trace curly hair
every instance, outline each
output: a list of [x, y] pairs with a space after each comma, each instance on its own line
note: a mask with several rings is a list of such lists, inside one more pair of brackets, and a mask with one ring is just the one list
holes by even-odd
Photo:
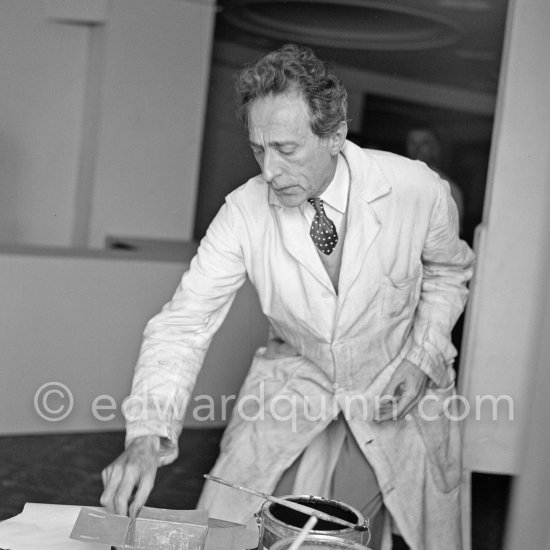
[[319, 137], [326, 137], [334, 133], [341, 122], [346, 121], [347, 113], [347, 92], [342, 82], [338, 79], [329, 65], [317, 58], [310, 48], [287, 44], [277, 50], [268, 54], [252, 66], [248, 66], [238, 73], [235, 80], [235, 87], [237, 98], [237, 112], [244, 125], [248, 126], [248, 115], [251, 104], [257, 99], [273, 94], [296, 91], [302, 94], [308, 106], [311, 115], [310, 126], [313, 133]]

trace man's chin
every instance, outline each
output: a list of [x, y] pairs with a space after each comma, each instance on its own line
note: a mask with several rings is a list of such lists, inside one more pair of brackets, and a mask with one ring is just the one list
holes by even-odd
[[282, 194], [277, 195], [279, 201], [283, 206], [288, 207], [295, 207], [300, 206], [304, 201], [305, 203], [305, 198], [299, 195], [287, 194], [286, 195]]

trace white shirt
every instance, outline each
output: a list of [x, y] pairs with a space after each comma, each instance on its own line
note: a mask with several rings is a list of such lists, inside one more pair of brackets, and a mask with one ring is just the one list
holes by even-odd
[[[341, 227], [346, 213], [350, 183], [350, 179], [349, 170], [345, 159], [342, 154], [339, 154], [335, 174], [327, 189], [319, 196], [322, 200], [326, 215], [334, 222], [338, 235], [341, 233]], [[309, 228], [315, 215], [315, 208], [307, 200], [300, 208]]]

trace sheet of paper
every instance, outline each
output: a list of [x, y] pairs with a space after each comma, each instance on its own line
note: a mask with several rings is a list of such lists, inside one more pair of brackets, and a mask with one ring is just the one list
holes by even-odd
[[124, 546], [127, 539], [128, 531], [131, 522], [129, 517], [111, 514], [104, 511], [82, 507], [70, 535], [71, 539], [86, 542], [101, 543], [105, 545], [120, 547]]
[[81, 506], [73, 506], [27, 503], [21, 514], [0, 523], [0, 548], [15, 550], [110, 550], [110, 546], [100, 544], [79, 542], [68, 538], [81, 509]]
[[[99, 541], [80, 541], [69, 539], [70, 535], [82, 510], [82, 506], [73, 506], [27, 503], [21, 514], [0, 523], [0, 549], [21, 550], [110, 550], [111, 544], [103, 544]], [[210, 527], [205, 546], [205, 550], [239, 550], [256, 547], [258, 543], [258, 529], [254, 518], [245, 526], [209, 517], [208, 523]], [[148, 519], [162, 518], [171, 521], [185, 521], [189, 523], [203, 523], [205, 519], [205, 511], [177, 511], [154, 509], [143, 507], [141, 515]], [[99, 507], [88, 507], [100, 517], [106, 511]], [[128, 524], [128, 518], [122, 518], [125, 531]], [[97, 536], [96, 530], [93, 536]]]
[[143, 519], [152, 519], [200, 525], [204, 525], [209, 524], [208, 510], [198, 509], [200, 510], [178, 510], [154, 508], [143, 506], [138, 516]]
[[130, 521], [129, 517], [109, 513], [106, 509], [98, 511], [83, 507], [80, 512], [70, 535], [72, 539], [81, 541], [107, 544], [119, 548], [140, 550], [147, 549], [179, 550], [183, 548], [190, 550], [203, 550], [208, 530], [208, 512], [202, 511], [171, 510], [148, 508], [143, 508], [135, 521]]
[[259, 541], [259, 529], [254, 517], [251, 517], [248, 523], [244, 525], [237, 524], [213, 518], [208, 519], [210, 528], [206, 541], [205, 550], [233, 550], [256, 549]]

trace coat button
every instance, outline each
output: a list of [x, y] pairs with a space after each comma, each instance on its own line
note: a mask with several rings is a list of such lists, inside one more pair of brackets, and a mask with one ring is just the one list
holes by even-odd
[[328, 291], [323, 291], [322, 293], [322, 297], [325, 298], [329, 298], [333, 295]]

